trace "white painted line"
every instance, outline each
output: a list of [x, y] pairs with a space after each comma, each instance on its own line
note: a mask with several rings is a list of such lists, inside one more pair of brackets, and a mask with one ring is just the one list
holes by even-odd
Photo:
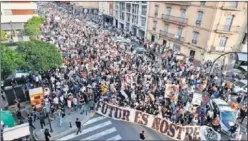
[[81, 140], [81, 141], [86, 140], [95, 140], [108, 134], [110, 134], [117, 131], [116, 128], [113, 127], [113, 128], [108, 129], [99, 133], [93, 135]]
[[107, 141], [117, 141], [122, 139], [123, 138], [119, 135], [118, 135], [116, 136], [115, 136], [111, 138], [107, 139]]
[[77, 135], [76, 136], [76, 132], [73, 134], [71, 134], [62, 138], [58, 139], [59, 140], [69, 140], [76, 137], [81, 136], [83, 134], [85, 134], [96, 130], [102, 128], [111, 124], [112, 124], [111, 121], [107, 121], [107, 122], [102, 123], [95, 126], [89, 127], [91, 128], [81, 129], [83, 131]]
[[108, 117], [103, 116], [99, 116], [101, 117], [94, 118], [86, 122], [83, 126], [85, 126], [93, 123], [107, 118]]

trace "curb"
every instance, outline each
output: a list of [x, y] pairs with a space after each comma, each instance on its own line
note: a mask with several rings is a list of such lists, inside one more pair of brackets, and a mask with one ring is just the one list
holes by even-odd
[[[52, 140], [56, 140], [74, 131], [77, 129], [76, 126], [73, 126], [73, 127], [69, 129], [64, 132], [62, 132], [53, 136], [51, 139]], [[33, 133], [32, 132], [34, 138], [36, 141], [40, 140], [44, 140], [46, 139], [37, 137], [36, 133], [34, 130]], [[92, 117], [95, 115], [95, 112], [93, 112], [92, 115], [89, 115], [87, 120], [85, 120], [82, 124], [82, 126]]]

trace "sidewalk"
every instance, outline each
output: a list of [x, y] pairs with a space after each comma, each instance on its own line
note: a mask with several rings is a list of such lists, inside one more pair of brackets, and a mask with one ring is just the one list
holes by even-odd
[[[59, 121], [56, 119], [52, 121], [51, 120], [51, 124], [53, 131], [52, 133], [50, 132], [52, 140], [55, 140], [62, 137], [75, 131], [76, 133], [76, 129], [77, 129], [75, 125], [76, 118], [80, 118], [79, 119], [82, 123], [82, 125], [88, 121], [94, 114], [95, 113], [87, 113], [87, 116], [85, 112], [82, 114], [79, 113], [82, 112], [78, 110], [73, 112], [69, 115], [68, 114], [63, 118], [63, 122], [61, 128], [59, 125]], [[38, 120], [37, 119], [35, 123], [34, 121], [34, 126], [37, 128], [33, 131], [33, 135], [35, 139], [36, 140], [45, 140], [44, 134], [44, 130], [41, 129], [40, 121]], [[50, 127], [49, 126], [47, 118], [46, 120], [46, 126], [42, 128], [45, 129], [46, 127], [50, 131]], [[70, 126], [70, 121], [72, 126], [71, 128]], [[66, 113], [68, 113], [67, 111]]]

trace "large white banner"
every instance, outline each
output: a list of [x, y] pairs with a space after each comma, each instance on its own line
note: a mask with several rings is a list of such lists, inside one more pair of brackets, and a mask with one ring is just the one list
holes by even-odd
[[106, 103], [102, 102], [98, 102], [96, 105], [95, 109], [98, 114], [112, 118], [116, 120], [120, 120], [139, 124], [144, 125], [171, 138], [171, 139], [178, 140], [184, 140], [186, 132], [188, 132], [194, 139], [195, 140], [201, 140], [200, 137], [200, 126], [184, 126], [178, 125], [174, 123], [161, 117], [152, 115], [136, 110], [128, 108], [122, 108]]

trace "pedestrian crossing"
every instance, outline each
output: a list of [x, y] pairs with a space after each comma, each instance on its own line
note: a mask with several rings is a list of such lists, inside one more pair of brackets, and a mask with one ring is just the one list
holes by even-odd
[[123, 138], [119, 135], [117, 130], [113, 125], [109, 118], [102, 116], [97, 116], [99, 115], [95, 116], [84, 124], [81, 131], [82, 132], [77, 135], [76, 136], [76, 132], [68, 135], [59, 139], [58, 140], [58, 141], [67, 140], [78, 140], [82, 141], [87, 140], [91, 141], [96, 140], [102, 140], [117, 141], [122, 139]]

